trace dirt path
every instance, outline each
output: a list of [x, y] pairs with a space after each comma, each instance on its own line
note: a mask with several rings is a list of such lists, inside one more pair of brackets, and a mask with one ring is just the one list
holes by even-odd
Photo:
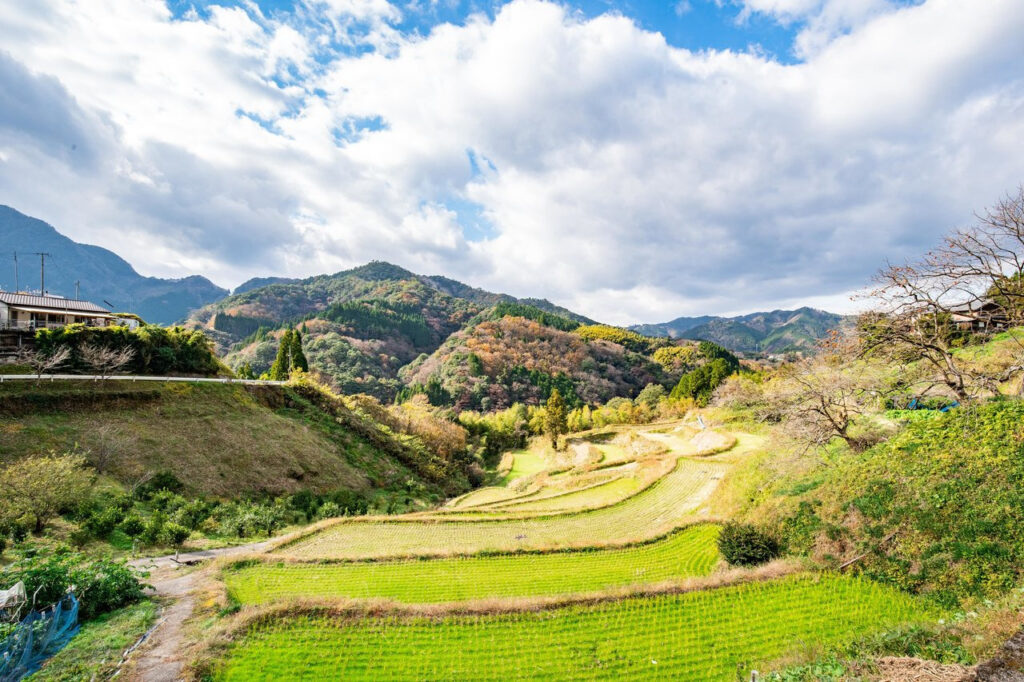
[[268, 540], [246, 545], [157, 557], [134, 560], [131, 565], [151, 571], [150, 581], [155, 596], [170, 602], [163, 610], [156, 626], [146, 641], [130, 658], [123, 679], [141, 682], [176, 682], [183, 678], [184, 625], [191, 615], [195, 606], [195, 592], [201, 577], [202, 569], [196, 568], [193, 562], [201, 562], [218, 557], [263, 552], [273, 540]]

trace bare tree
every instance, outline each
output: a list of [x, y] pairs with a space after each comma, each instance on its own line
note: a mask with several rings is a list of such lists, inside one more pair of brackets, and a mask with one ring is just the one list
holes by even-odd
[[824, 446], [835, 438], [840, 438], [853, 448], [859, 450], [877, 441], [867, 424], [857, 424], [861, 417], [875, 409], [878, 403], [892, 388], [881, 368], [873, 363], [857, 357], [857, 344], [853, 338], [833, 339], [820, 354], [780, 368], [778, 376], [769, 383], [764, 394], [769, 407], [782, 417], [781, 422], [790, 436], [808, 446]]
[[82, 360], [96, 371], [99, 377], [105, 379], [130, 364], [135, 356], [135, 351], [127, 345], [118, 349], [92, 344], [87, 344], [79, 347], [79, 354]]
[[18, 355], [18, 362], [22, 364], [27, 365], [32, 369], [32, 373], [36, 375], [37, 381], [41, 379], [42, 375], [47, 373], [63, 365], [70, 359], [71, 353], [70, 347], [66, 346], [62, 346], [51, 353], [46, 353], [36, 350], [22, 350]]
[[979, 368], [963, 358], [958, 349], [968, 343], [989, 337], [1001, 326], [1024, 324], [1024, 191], [1023, 187], [1016, 196], [1009, 196], [977, 219], [976, 225], [953, 232], [940, 247], [928, 253], [918, 261], [899, 265], [889, 264], [876, 275], [876, 288], [867, 295], [878, 303], [878, 310], [862, 317], [860, 323], [867, 352], [880, 354], [905, 363], [920, 362], [931, 369], [930, 382], [945, 386], [959, 401], [966, 401], [983, 392], [988, 391], [1024, 366], [1024, 341], [1011, 337], [1019, 346], [1018, 356], [997, 371]]
[[1002, 322], [1015, 326], [1024, 324], [1024, 184], [1014, 194], [1008, 195], [982, 214], [976, 216], [977, 222], [972, 228], [957, 230], [947, 237], [942, 247], [930, 256], [936, 266], [949, 269], [960, 281], [971, 284], [968, 288], [971, 303], [980, 304], [987, 303], [995, 305], [979, 313], [983, 320], [989, 322]]
[[108, 471], [113, 463], [122, 457], [125, 447], [125, 436], [115, 424], [104, 424], [95, 429], [95, 444], [84, 453], [88, 461], [99, 474], [103, 474]]

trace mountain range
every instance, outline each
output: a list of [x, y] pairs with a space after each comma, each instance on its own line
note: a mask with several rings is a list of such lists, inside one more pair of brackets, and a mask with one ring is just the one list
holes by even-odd
[[[61, 234], [46, 222], [26, 215], [8, 206], [0, 205], [0, 241], [3, 245], [0, 255], [0, 288], [8, 291], [36, 289], [40, 283], [40, 252], [48, 254], [45, 260], [45, 284], [46, 292], [71, 298], [76, 295], [101, 305], [109, 305], [114, 311], [135, 313], [150, 323], [169, 324], [184, 319], [191, 310], [225, 297], [228, 291], [197, 275], [178, 279], [166, 279], [142, 276], [126, 261], [114, 253], [101, 247], [78, 243]], [[17, 252], [18, 270], [16, 274], [14, 256]]]
[[[227, 363], [235, 369], [248, 365], [257, 375], [270, 369], [285, 327], [300, 327], [309, 364], [344, 393], [367, 393], [386, 401], [408, 392], [426, 392], [433, 402], [463, 409], [493, 409], [519, 402], [539, 402], [557, 385], [571, 401], [593, 403], [639, 392], [649, 382], [671, 385], [694, 363], [678, 359], [696, 355], [656, 352], [669, 346], [696, 346], [695, 340], [710, 340], [732, 351], [753, 354], [807, 350], [844, 319], [840, 316], [809, 308], [759, 313], [730, 318], [709, 316], [681, 318], [663, 324], [637, 325], [630, 331], [604, 325], [544, 299], [518, 298], [477, 288], [447, 277], [419, 275], [393, 264], [378, 261], [330, 275], [305, 278], [259, 277], [240, 284], [232, 294], [197, 275], [176, 280], [144, 277], [112, 251], [71, 241], [46, 223], [0, 205], [0, 235], [10, 250], [21, 253], [20, 285], [25, 287], [35, 272], [26, 257], [38, 251], [48, 252], [46, 290], [72, 296], [78, 280], [82, 297], [163, 325], [178, 322], [206, 331]], [[14, 289], [13, 266], [8, 273], [0, 267], [0, 287]]]
[[631, 330], [646, 336], [712, 341], [735, 352], [754, 354], [761, 353], [770, 354], [812, 350], [816, 343], [844, 322], [845, 316], [805, 307], [794, 310], [777, 310], [769, 312], [760, 312], [728, 318], [715, 316], [681, 317], [666, 323], [634, 325]]

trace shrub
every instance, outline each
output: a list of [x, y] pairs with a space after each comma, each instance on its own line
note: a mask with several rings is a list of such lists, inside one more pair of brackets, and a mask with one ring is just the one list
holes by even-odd
[[95, 510], [86, 517], [82, 523], [82, 528], [95, 538], [105, 538], [124, 520], [125, 515], [119, 508], [111, 506]]
[[173, 547], [179, 547], [187, 540], [191, 534], [190, 529], [176, 523], [168, 522], [163, 526], [160, 536], [160, 540], [164, 543]]
[[219, 533], [243, 538], [261, 534], [271, 535], [274, 531], [282, 527], [285, 522], [285, 508], [280, 505], [269, 505], [250, 503], [224, 505], [218, 509]]
[[762, 564], [778, 557], [781, 553], [781, 546], [776, 538], [752, 525], [732, 522], [723, 526], [718, 539], [718, 549], [729, 564], [747, 566]]
[[124, 519], [119, 526], [121, 531], [130, 538], [137, 538], [144, 532], [146, 525], [142, 518], [135, 514], [129, 514]]
[[197, 530], [201, 525], [211, 514], [211, 506], [202, 500], [197, 499], [186, 503], [178, 508], [172, 516], [173, 522], [191, 530]]
[[320, 519], [323, 519], [339, 517], [345, 515], [345, 510], [341, 508], [338, 504], [332, 501], [328, 501], [321, 505], [316, 516]]
[[167, 514], [160, 510], [156, 510], [152, 515], [147, 523], [140, 537], [143, 543], [150, 545], [156, 544], [161, 537], [164, 527], [167, 522]]
[[108, 560], [87, 561], [83, 555], [65, 549], [58, 550], [46, 557], [30, 556], [10, 566], [1, 574], [0, 583], [9, 584], [24, 581], [27, 593], [35, 596], [36, 608], [58, 602], [72, 585], [80, 601], [80, 618], [87, 620], [137, 601], [143, 597], [144, 586], [139, 579], [142, 575], [123, 562]]
[[166, 471], [162, 471], [156, 473], [147, 481], [136, 488], [134, 492], [136, 497], [140, 499], [150, 499], [157, 493], [161, 491], [168, 491], [174, 493], [179, 493], [184, 489], [184, 485], [173, 473]]

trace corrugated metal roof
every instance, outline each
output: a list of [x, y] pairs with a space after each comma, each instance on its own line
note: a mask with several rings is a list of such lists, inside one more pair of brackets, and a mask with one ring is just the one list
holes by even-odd
[[19, 306], [29, 306], [39, 308], [44, 308], [56, 311], [67, 311], [110, 314], [110, 311], [90, 302], [47, 296], [41, 296], [4, 292], [0, 292], [0, 302], [10, 305]]

